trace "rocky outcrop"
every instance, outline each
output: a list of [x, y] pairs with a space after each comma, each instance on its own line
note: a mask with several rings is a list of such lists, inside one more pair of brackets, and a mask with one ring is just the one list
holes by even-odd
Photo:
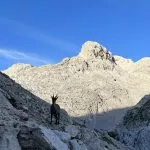
[[136, 150], [149, 150], [150, 148], [150, 139], [149, 135], [150, 131], [150, 95], [147, 95], [142, 98], [142, 99], [138, 104], [127, 112], [123, 119], [123, 120], [117, 128], [117, 130], [119, 134], [119, 139], [124, 143], [127, 145], [129, 145], [135, 147]]
[[44, 128], [44, 127], [37, 126], [33, 126], [31, 123], [32, 126], [28, 125], [26, 125], [22, 126], [20, 131], [17, 136], [19, 143], [22, 149], [26, 149], [30, 150], [31, 149], [48, 150], [56, 149], [57, 150], [69, 150], [68, 145], [62, 142], [60, 139], [52, 130]]

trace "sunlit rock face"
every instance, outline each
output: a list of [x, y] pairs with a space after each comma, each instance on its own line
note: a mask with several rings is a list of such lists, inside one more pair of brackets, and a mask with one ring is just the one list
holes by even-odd
[[57, 64], [53, 65], [46, 65], [38, 67], [33, 67], [30, 65], [15, 65], [4, 71], [8, 75], [11, 77], [18, 83], [26, 89], [47, 102], [52, 103], [50, 98], [52, 94], [58, 94], [59, 98], [58, 98], [57, 102], [69, 115], [78, 120], [78, 123], [92, 128], [112, 130], [119, 122], [122, 117], [128, 108], [135, 105], [143, 96], [149, 93], [150, 89], [150, 83], [149, 68], [147, 64], [149, 58], [144, 61], [133, 62], [132, 60], [126, 59], [119, 56], [113, 56], [110, 51], [103, 46], [96, 42], [88, 41], [82, 45], [81, 50], [77, 56], [70, 58], [65, 59], [61, 62]]
[[88, 59], [94, 59], [98, 58], [102, 59], [106, 58], [106, 55], [107, 49], [100, 45], [99, 43], [95, 42], [88, 41], [82, 45], [81, 51], [79, 55], [80, 56], [87, 60]]
[[115, 61], [114, 57], [110, 51], [109, 51], [103, 46], [96, 42], [88, 41], [86, 42], [82, 45], [81, 51], [78, 56], [78, 57], [83, 59], [87, 61], [91, 67], [92, 68], [95, 70], [96, 69], [113, 70], [115, 65]]

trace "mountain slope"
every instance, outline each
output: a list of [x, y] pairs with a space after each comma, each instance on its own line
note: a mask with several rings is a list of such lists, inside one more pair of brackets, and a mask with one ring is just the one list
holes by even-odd
[[49, 118], [50, 114], [49, 113], [49, 109], [50, 105], [41, 99], [26, 90], [6, 75], [0, 72], [0, 114], [1, 112], [0, 119], [0, 149], [3, 150], [63, 150], [102, 150], [106, 149], [113, 150], [120, 150], [118, 149], [127, 150], [133, 150], [135, 149], [125, 146], [118, 141], [112, 138], [104, 131], [98, 132], [93, 131], [82, 126], [73, 125], [67, 114], [61, 109], [61, 124], [59, 125], [50, 124]]
[[[149, 93], [150, 89], [150, 84], [149, 86], [150, 79], [149, 75], [150, 68], [147, 62], [149, 62], [150, 58], [144, 59], [138, 62], [134, 62], [123, 58], [118, 56], [113, 56], [110, 52], [108, 53], [106, 48], [95, 42], [87, 41], [82, 47], [81, 51], [78, 56], [71, 58], [67, 58], [58, 64], [52, 65], [47, 65], [38, 67], [34, 67], [30, 65], [21, 64], [17, 64], [6, 70], [4, 72], [25, 88], [42, 99], [48, 102], [50, 101], [50, 97], [53, 93], [57, 93], [59, 97], [58, 102], [61, 107], [67, 111], [69, 115], [73, 117], [82, 119], [81, 123], [88, 126], [92, 128], [103, 129], [113, 129], [120, 120], [128, 108], [134, 105], [145, 95]], [[118, 109], [116, 114], [110, 112]]]

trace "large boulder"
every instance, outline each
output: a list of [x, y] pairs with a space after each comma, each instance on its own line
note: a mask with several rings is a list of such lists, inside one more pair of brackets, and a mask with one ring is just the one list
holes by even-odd
[[26, 149], [30, 150], [34, 149], [47, 150], [54, 150], [52, 149], [59, 150], [69, 150], [68, 145], [62, 142], [60, 139], [52, 130], [44, 128], [45, 127], [38, 127], [22, 126], [20, 132], [19, 132], [17, 137], [18, 137], [19, 144], [20, 144], [22, 149]]

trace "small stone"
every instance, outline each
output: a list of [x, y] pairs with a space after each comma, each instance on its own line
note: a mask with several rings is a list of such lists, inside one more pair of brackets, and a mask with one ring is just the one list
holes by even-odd
[[70, 134], [72, 138], [76, 137], [78, 135], [79, 131], [79, 127], [78, 126], [70, 125], [66, 127], [65, 126], [65, 131]]

